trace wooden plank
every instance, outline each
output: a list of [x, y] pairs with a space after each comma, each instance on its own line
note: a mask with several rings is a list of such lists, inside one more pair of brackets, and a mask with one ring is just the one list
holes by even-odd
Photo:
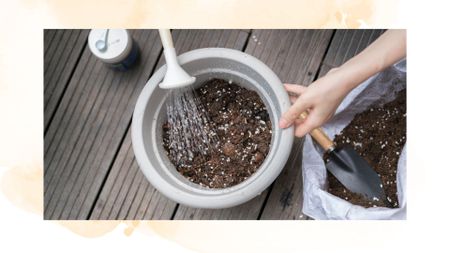
[[[309, 219], [302, 212], [303, 194], [302, 190], [303, 184], [302, 173], [300, 168], [302, 160], [302, 148], [303, 140], [296, 139], [296, 143], [286, 166], [283, 172], [275, 183], [272, 191], [262, 214], [261, 219]], [[320, 70], [319, 76], [326, 74], [330, 68], [339, 66], [352, 57], [361, 51], [379, 36], [383, 32], [380, 30], [338, 30], [333, 37], [323, 63]]]
[[356, 30], [337, 30], [324, 61], [320, 76], [322, 76], [327, 73], [329, 69], [340, 66], [345, 62], [360, 52], [369, 45], [384, 32], [384, 30], [376, 29], [360, 29]]
[[131, 145], [131, 139], [130, 132], [128, 132], [125, 140], [120, 150], [104, 186], [92, 212], [90, 219], [170, 219], [175, 208], [176, 203], [160, 195], [148, 182], [145, 177], [139, 169], [134, 157], [134, 154]]
[[[332, 30], [255, 30], [252, 33], [245, 52], [253, 55], [267, 64], [280, 78], [283, 82], [300, 83], [308, 83], [312, 81], [318, 69], [332, 35]], [[269, 190], [266, 190], [254, 199], [241, 205], [231, 208], [218, 210], [198, 209], [186, 207], [180, 205], [174, 218], [179, 219], [257, 219], [262, 209]], [[300, 171], [300, 165], [293, 163], [296, 165], [287, 165], [285, 170], [294, 171]], [[279, 187], [278, 184], [290, 184], [293, 179], [287, 178], [285, 181], [277, 180], [274, 187]], [[300, 146], [299, 144], [292, 147], [296, 154], [300, 153]], [[296, 188], [292, 191], [301, 191], [301, 186], [296, 185]], [[270, 216], [268, 210], [266, 216]]]
[[126, 72], [119, 72], [108, 68], [90, 53], [89, 49], [85, 48], [76, 69], [46, 134], [44, 148], [44, 219], [87, 219], [109, 170], [116, 156], [129, 125], [136, 100], [141, 90], [151, 73], [162, 51], [157, 32], [153, 30], [131, 31], [141, 51], [140, 62], [132, 69]]
[[51, 43], [55, 36], [57, 30], [55, 29], [45, 29], [43, 30], [44, 46], [44, 59], [46, 59], [48, 58], [46, 54], [47, 54], [49, 46], [53, 43]]
[[296, 138], [287, 163], [282, 172], [275, 182], [263, 212], [260, 218], [263, 219], [275, 220], [298, 219], [309, 219], [300, 211], [302, 210], [303, 194], [303, 185], [301, 165], [302, 159], [303, 138]]
[[[90, 219], [170, 219], [175, 211], [177, 204], [161, 195], [158, 191], [151, 186], [139, 169], [134, 157], [131, 145], [130, 131], [129, 129], [127, 135], [114, 163], [103, 188], [95, 205]], [[248, 37], [248, 33], [244, 31], [234, 30], [173, 30], [174, 43], [178, 53], [182, 53], [194, 49], [206, 47], [222, 47], [233, 48], [242, 50]], [[164, 60], [162, 57], [157, 65], [158, 67], [164, 65]]]
[[44, 53], [44, 128], [46, 130], [58, 106], [60, 100], [76, 65], [80, 55], [85, 46], [89, 30], [59, 30], [57, 31], [49, 31], [44, 33], [44, 47], [48, 49]]
[[[62, 29], [57, 29], [59, 30], [54, 30], [52, 39], [47, 39], [47, 40], [49, 44], [45, 46], [44, 47], [44, 52], [47, 52], [48, 56], [44, 55], [44, 64], [45, 68], [44, 69], [44, 73], [49, 70], [48, 69], [47, 67], [49, 63], [53, 61], [53, 57], [55, 57], [55, 53], [57, 48], [60, 44], [59, 42], [60, 42], [65, 32], [66, 33], [68, 34], [72, 32], [71, 31]], [[47, 36], [49, 36], [53, 33], [49, 33], [49, 35]]]
[[235, 207], [223, 209], [207, 209], [193, 208], [182, 205], [179, 205], [174, 219], [179, 220], [249, 220], [256, 219], [259, 215], [261, 207], [266, 195], [266, 190], [264, 192], [251, 200], [245, 203]]

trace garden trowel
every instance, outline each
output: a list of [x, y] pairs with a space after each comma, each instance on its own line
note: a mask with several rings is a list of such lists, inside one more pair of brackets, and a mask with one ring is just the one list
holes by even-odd
[[[315, 128], [309, 133], [318, 144], [327, 152], [328, 156], [326, 163], [326, 167], [345, 187], [351, 191], [362, 195], [371, 200], [377, 200], [386, 201], [386, 196], [382, 187], [382, 183], [380, 177], [368, 163], [365, 159], [360, 156], [355, 150], [350, 147], [344, 147], [340, 148], [336, 146], [324, 132], [321, 128]], [[304, 111], [299, 118], [305, 119], [309, 115]]]

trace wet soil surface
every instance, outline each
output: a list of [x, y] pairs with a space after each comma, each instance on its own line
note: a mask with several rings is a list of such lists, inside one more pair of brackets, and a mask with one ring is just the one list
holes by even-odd
[[220, 79], [214, 79], [207, 82], [195, 91], [208, 119], [208, 125], [213, 131], [212, 135], [217, 135], [217, 143], [205, 154], [198, 152], [194, 153], [193, 159], [184, 159], [174, 160], [171, 153], [178, 152], [170, 147], [169, 138], [171, 126], [166, 122], [163, 126], [163, 144], [170, 159], [180, 173], [190, 181], [208, 188], [225, 188], [239, 184], [256, 172], [265, 159], [269, 151], [272, 133], [272, 124], [265, 106], [263, 102], [255, 91], [248, 90], [228, 81]]

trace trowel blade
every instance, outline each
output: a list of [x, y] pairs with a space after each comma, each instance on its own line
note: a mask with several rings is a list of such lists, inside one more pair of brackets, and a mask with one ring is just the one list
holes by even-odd
[[380, 177], [368, 163], [365, 159], [360, 156], [355, 150], [349, 147], [344, 147], [342, 148], [337, 148], [329, 153], [329, 158], [326, 164], [327, 169], [348, 189], [353, 192], [360, 194], [371, 200], [380, 200], [385, 201], [386, 197]]

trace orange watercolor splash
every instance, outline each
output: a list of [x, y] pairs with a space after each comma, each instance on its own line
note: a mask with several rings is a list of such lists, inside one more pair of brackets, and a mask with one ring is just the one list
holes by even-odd
[[131, 236], [131, 235], [139, 226], [141, 222], [139, 221], [128, 221], [124, 223], [127, 225], [127, 228], [125, 228], [124, 233], [126, 236]]
[[184, 247], [197, 252], [211, 252], [211, 249], [218, 253], [233, 252], [285, 252], [288, 250], [282, 246], [288, 245], [284, 240], [281, 244], [277, 243], [271, 247], [264, 243], [253, 243], [256, 241], [261, 241], [268, 242], [275, 238], [269, 231], [263, 221], [172, 221], [170, 222], [149, 222], [145, 224], [150, 227], [159, 235], [172, 241]]
[[[43, 211], [43, 171], [42, 166], [16, 166], [18, 167], [11, 168], [4, 172], [0, 182], [1, 191], [12, 204], [24, 210], [37, 214], [42, 217]], [[125, 223], [127, 226], [124, 230], [124, 235], [129, 236], [134, 232], [139, 225], [139, 221], [99, 221], [55, 221], [60, 225], [78, 235], [89, 238], [102, 236], [112, 231], [121, 223]]]
[[359, 28], [362, 22], [370, 23], [372, 16], [374, 12], [374, 5], [375, 5], [373, 1], [352, 1], [351, 3], [347, 1], [342, 7], [342, 13], [346, 14], [344, 22], [346, 27], [351, 28]]
[[[142, 224], [142, 225], [147, 227], [161, 236], [167, 238], [173, 239], [175, 236], [177, 232], [179, 227], [183, 224], [179, 222], [181, 221], [148, 221]], [[194, 221], [185, 221], [188, 223], [197, 223]]]
[[107, 0], [92, 1], [88, 0], [69, 1], [49, 0], [23, 0], [23, 4], [29, 7], [44, 6], [64, 27], [82, 27], [87, 28], [98, 27], [159, 28], [163, 27], [180, 28], [250, 28], [278, 28], [282, 27], [289, 28], [359, 28], [362, 23], [371, 27], [379, 27], [388, 26], [393, 19], [394, 13], [390, 12], [376, 13], [376, 4], [383, 5], [383, 9], [393, 9], [397, 7], [398, 0], [382, 1], [367, 0], [363, 1], [341, 0], [332, 1], [328, 0], [280, 0], [275, 3], [270, 0], [260, 0], [256, 5], [254, 1], [244, 0], [174, 0], [156, 1], [132, 0], [117, 4]]
[[121, 224], [125, 224], [126, 226], [123, 231], [123, 234], [128, 237], [137, 231], [144, 234], [153, 235], [154, 231], [151, 225], [149, 225], [152, 221], [141, 221], [135, 220], [125, 221], [103, 220], [74, 221], [57, 221], [57, 223], [68, 229], [74, 233], [81, 236], [90, 238], [99, 237], [105, 235], [110, 232], [114, 230]]
[[20, 166], [7, 170], [1, 179], [1, 190], [6, 197], [10, 201], [15, 205], [27, 211], [42, 215], [43, 211], [43, 170], [41, 166]]
[[103, 0], [98, 0], [94, 1], [88, 0], [67, 1], [53, 0], [22, 0], [22, 3], [29, 8], [43, 7], [55, 18], [60, 22], [59, 26], [65, 28], [90, 28], [97, 27], [122, 28], [125, 26], [131, 28], [139, 28], [143, 22], [147, 14], [146, 9], [151, 6], [151, 1], [137, 0], [125, 1], [115, 4], [115, 1]]
[[[1, 191], [12, 204], [24, 210], [37, 214], [42, 217], [43, 211], [43, 171], [41, 166], [17, 166], [4, 172], [0, 182]], [[60, 225], [78, 235], [89, 238], [100, 237], [112, 231], [121, 223], [125, 223], [127, 226], [124, 230], [124, 235], [129, 236], [138, 228], [140, 221], [96, 221], [55, 221]]]
[[81, 236], [89, 238], [99, 237], [105, 235], [110, 232], [114, 230], [122, 221], [57, 221], [57, 223], [68, 229], [74, 233]]
[[147, 222], [143, 222], [135, 220], [127, 221], [101, 220], [74, 221], [57, 221], [57, 223], [68, 229], [74, 233], [84, 237], [90, 238], [103, 236], [110, 232], [114, 230], [121, 224], [125, 224], [126, 226], [123, 231], [123, 234], [128, 237], [132, 235], [136, 231], [138, 231], [147, 234], [151, 234], [151, 232], [146, 224]]

